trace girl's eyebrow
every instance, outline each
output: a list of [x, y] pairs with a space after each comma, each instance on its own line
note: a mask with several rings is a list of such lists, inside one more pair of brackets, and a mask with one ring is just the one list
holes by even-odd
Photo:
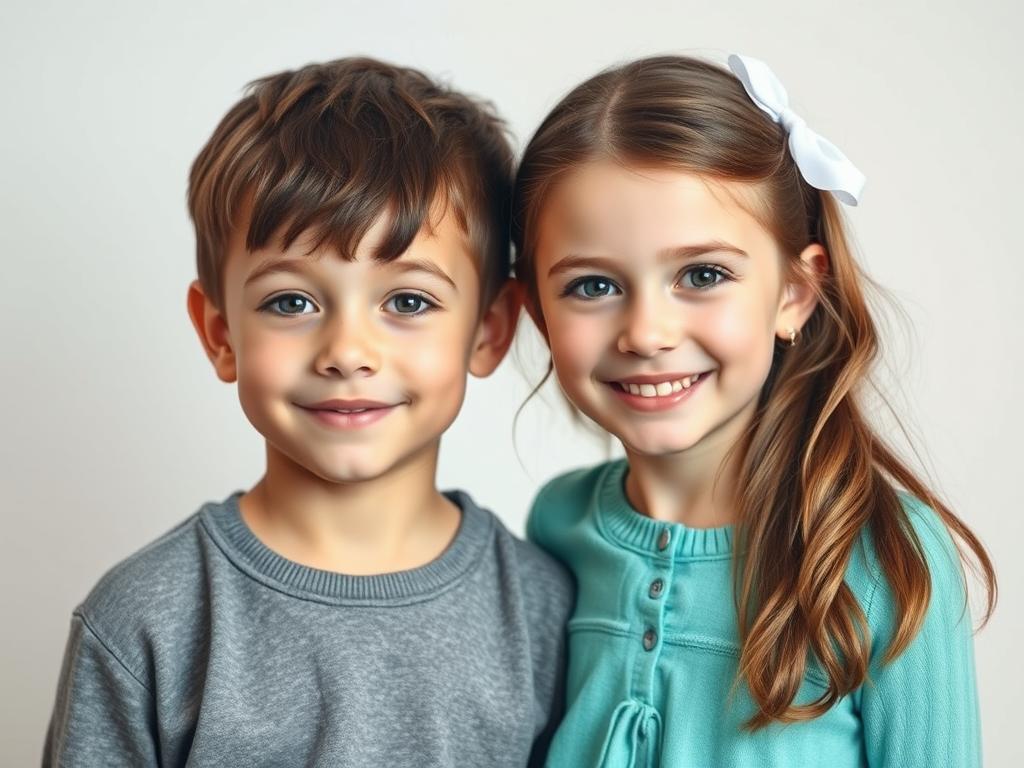
[[[663, 262], [690, 259], [716, 252], [722, 252], [731, 253], [745, 258], [750, 256], [747, 252], [725, 241], [715, 240], [703, 243], [665, 248], [658, 253], [658, 261]], [[606, 257], [588, 256], [570, 254], [554, 264], [548, 271], [549, 278], [556, 274], [579, 268], [608, 268], [614, 266], [615, 260]]]
[[746, 258], [750, 256], [747, 252], [725, 241], [713, 240], [704, 243], [671, 247], [664, 249], [658, 253], [658, 260], [662, 262], [694, 258], [715, 252], [722, 252], [731, 253]]

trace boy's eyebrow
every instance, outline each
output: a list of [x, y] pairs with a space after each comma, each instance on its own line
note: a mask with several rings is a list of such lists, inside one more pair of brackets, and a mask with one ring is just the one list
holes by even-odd
[[[704, 243], [683, 246], [669, 247], [658, 252], [658, 260], [662, 262], [695, 258], [713, 252], [727, 252], [743, 257], [748, 257], [749, 253], [724, 241], [715, 240]], [[584, 268], [588, 267], [597, 268], [605, 267], [611, 264], [613, 260], [602, 257], [593, 257], [571, 254], [555, 263], [549, 270], [548, 277], [577, 268]]]
[[281, 272], [305, 275], [307, 271], [305, 266], [307, 261], [304, 259], [271, 258], [263, 262], [252, 271], [246, 279], [242, 288], [262, 277], [267, 275]]
[[423, 272], [435, 276], [448, 284], [457, 295], [458, 289], [453, 279], [437, 265], [430, 260], [418, 258], [400, 258], [387, 263], [391, 267], [396, 271], [401, 273], [414, 272]]
[[[307, 259], [281, 258], [272, 258], [257, 266], [245, 281], [243, 287], [266, 275], [281, 272], [293, 273], [303, 275], [307, 274]], [[386, 264], [399, 273], [414, 272], [422, 272], [435, 276], [447, 283], [458, 294], [458, 289], [451, 277], [435, 264], [425, 259], [408, 258], [410, 259], [397, 259]]]

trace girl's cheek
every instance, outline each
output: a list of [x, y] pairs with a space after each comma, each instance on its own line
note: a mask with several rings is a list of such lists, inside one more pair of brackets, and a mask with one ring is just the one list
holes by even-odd
[[566, 374], [587, 372], [595, 366], [606, 345], [608, 330], [598, 317], [566, 314], [552, 316], [552, 321], [548, 323], [548, 341], [552, 357], [560, 371]]
[[703, 335], [706, 349], [719, 363], [727, 373], [731, 370], [744, 373], [744, 377], [767, 376], [774, 349], [774, 336], [770, 325], [761, 309], [748, 303], [736, 302], [713, 308], [703, 319]]

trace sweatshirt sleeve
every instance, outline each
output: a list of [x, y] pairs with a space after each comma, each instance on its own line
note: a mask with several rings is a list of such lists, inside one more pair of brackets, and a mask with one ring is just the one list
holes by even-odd
[[971, 614], [967, 604], [963, 573], [955, 545], [941, 520], [932, 510], [914, 499], [904, 499], [908, 514], [922, 546], [931, 577], [931, 597], [920, 631], [901, 655], [887, 665], [881, 662], [894, 630], [896, 620], [891, 594], [883, 575], [879, 575], [868, 608], [868, 619], [876, 641], [871, 660], [870, 679], [861, 689], [861, 707], [868, 764], [874, 768], [910, 768], [942, 765], [946, 768], [967, 768], [981, 765], [980, 726], [974, 664]]
[[150, 690], [116, 657], [91, 628], [80, 612], [73, 615], [58, 686], [57, 696], [44, 747], [42, 766], [155, 766], [159, 764], [157, 745], [155, 707]]

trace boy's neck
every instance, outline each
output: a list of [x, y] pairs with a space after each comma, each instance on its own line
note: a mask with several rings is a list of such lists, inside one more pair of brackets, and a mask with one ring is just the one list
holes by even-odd
[[348, 483], [326, 482], [267, 444], [267, 472], [255, 486], [238, 500], [242, 518], [256, 537], [277, 554], [304, 566], [351, 575], [372, 575], [408, 570], [425, 565], [440, 556], [455, 537], [461, 518], [460, 510], [436, 489], [437, 445], [375, 479]]

